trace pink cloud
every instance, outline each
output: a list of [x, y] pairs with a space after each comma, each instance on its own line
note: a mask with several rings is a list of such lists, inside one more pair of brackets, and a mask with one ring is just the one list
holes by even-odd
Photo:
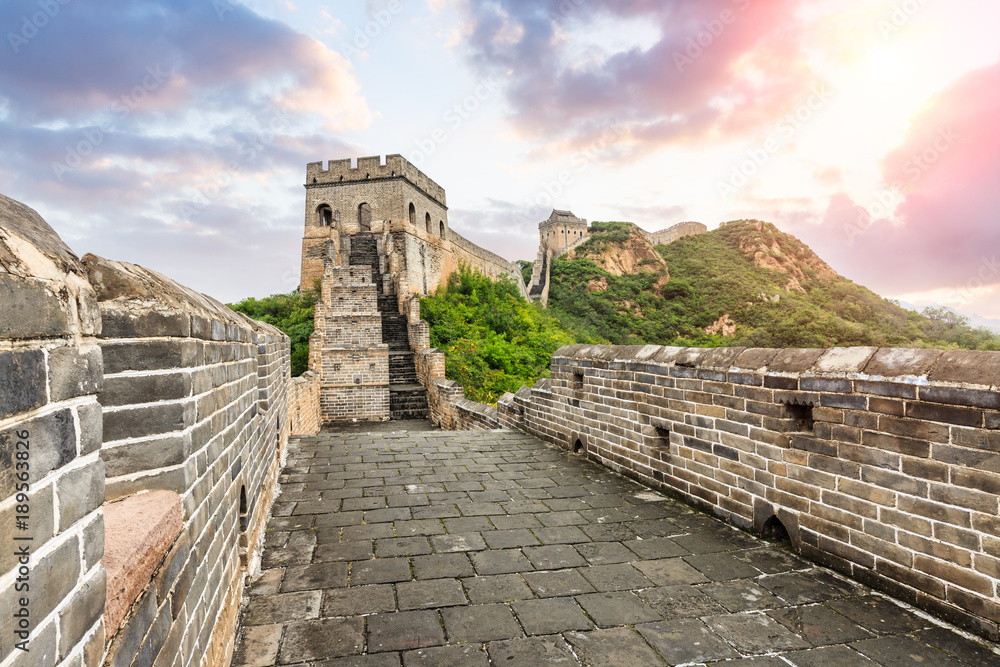
[[897, 201], [880, 220], [867, 217], [877, 206], [864, 202], [866, 210], [841, 193], [831, 198], [821, 225], [797, 225], [795, 231], [835, 267], [851, 267], [848, 276], [884, 293], [903, 294], [940, 289], [965, 290], [970, 284], [1000, 285], [1000, 270], [992, 259], [1000, 255], [1000, 124], [1000, 63], [965, 75], [930, 100], [914, 119], [905, 141], [885, 157], [882, 166], [886, 201]]

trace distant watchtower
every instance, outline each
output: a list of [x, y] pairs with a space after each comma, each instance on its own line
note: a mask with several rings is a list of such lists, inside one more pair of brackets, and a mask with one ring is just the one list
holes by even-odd
[[588, 228], [587, 221], [576, 217], [571, 211], [553, 210], [548, 220], [540, 223], [539, 228], [541, 244], [544, 249], [552, 250], [557, 257], [568, 247], [588, 235]]
[[326, 169], [321, 162], [307, 164], [305, 226], [302, 250], [302, 268], [300, 286], [302, 290], [312, 289], [315, 279], [323, 278], [323, 257], [337, 258], [340, 236], [370, 231], [374, 222], [404, 219], [425, 231], [429, 236], [446, 239], [448, 235], [448, 220], [445, 190], [400, 155], [387, 155], [384, 164], [379, 156], [358, 158], [354, 167], [350, 159], [330, 160]]

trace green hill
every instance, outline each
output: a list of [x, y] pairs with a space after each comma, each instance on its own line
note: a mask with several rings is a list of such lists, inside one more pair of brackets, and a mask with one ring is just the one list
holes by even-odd
[[806, 245], [767, 222], [740, 219], [705, 234], [683, 238], [667, 246], [656, 246], [655, 253], [666, 262], [665, 268], [646, 257], [633, 263], [638, 270], [620, 275], [625, 256], [646, 242], [630, 223], [595, 223], [590, 239], [573, 252], [553, 261], [549, 305], [552, 314], [578, 331], [619, 344], [643, 343], [706, 346], [806, 347], [859, 346], [956, 347], [971, 349], [1000, 349], [1000, 338], [984, 329], [971, 329], [965, 319], [943, 309], [912, 312], [837, 274]]

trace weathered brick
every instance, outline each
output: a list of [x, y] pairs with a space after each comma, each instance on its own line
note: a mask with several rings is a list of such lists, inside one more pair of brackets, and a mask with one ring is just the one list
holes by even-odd
[[85, 638], [86, 634], [102, 615], [104, 610], [106, 593], [106, 574], [103, 568], [98, 568], [92, 576], [86, 580], [74, 594], [68, 605], [59, 612], [59, 623], [60, 627], [59, 642], [60, 655], [67, 655]]
[[912, 418], [958, 425], [959, 426], [982, 426], [984, 418], [982, 410], [922, 402], [911, 402], [906, 405], [906, 416]]
[[[39, 481], [50, 472], [58, 469], [70, 462], [77, 456], [76, 430], [72, 410], [64, 409], [37, 417], [0, 431], [0, 499], [6, 499], [14, 493], [16, 481], [15, 475], [16, 451], [26, 452], [30, 459], [30, 481], [34, 483]], [[17, 436], [26, 433], [30, 436], [26, 439]], [[17, 445], [24, 442], [28, 447]]]
[[59, 532], [64, 531], [77, 521], [101, 506], [104, 500], [105, 474], [103, 462], [98, 458], [95, 462], [68, 471], [57, 479], [56, 486], [56, 493], [59, 500]]
[[101, 389], [103, 377], [103, 364], [101, 350], [96, 345], [83, 348], [68, 346], [50, 350], [48, 354], [48, 374], [50, 397], [53, 402], [97, 393]]
[[945, 443], [949, 441], [950, 437], [949, 427], [939, 424], [922, 420], [912, 419], [903, 419], [884, 415], [879, 418], [879, 429], [888, 433], [913, 438]]
[[763, 386], [766, 388], [791, 391], [795, 391], [799, 389], [799, 378], [783, 376], [768, 375], [763, 377]]
[[186, 373], [158, 373], [151, 375], [123, 375], [110, 377], [105, 380], [103, 389], [98, 397], [103, 407], [112, 407], [180, 399], [191, 395], [192, 377]]
[[863, 380], [855, 380], [855, 391], [860, 394], [870, 394], [884, 397], [904, 399], [917, 399], [917, 387], [914, 385], [894, 382]]
[[930, 457], [930, 446], [928, 442], [870, 431], [864, 431], [862, 441], [865, 446], [897, 453], [923, 458]]
[[137, 438], [183, 430], [194, 422], [194, 407], [192, 403], [173, 403], [144, 407], [117, 409], [112, 411], [104, 410], [103, 415], [103, 428], [105, 441], [110, 442], [127, 438]]
[[202, 357], [199, 345], [196, 341], [179, 339], [180, 340], [143, 340], [120, 342], [109, 342], [102, 344], [105, 374], [113, 374], [128, 371], [144, 371], [192, 367], [201, 363]]
[[30, 350], [13, 352], [0, 352], [0, 387], [4, 387], [3, 401], [0, 401], [0, 419], [5, 418], [40, 407], [47, 402], [46, 389], [46, 370], [44, 356], [41, 350]]
[[799, 386], [800, 390], [805, 391], [836, 393], [850, 393], [854, 390], [851, 380], [840, 378], [831, 378], [805, 377], [800, 379]]
[[903, 416], [905, 413], [905, 405], [902, 401], [892, 400], [881, 398], [870, 397], [868, 403], [868, 408], [870, 412], [885, 415]]

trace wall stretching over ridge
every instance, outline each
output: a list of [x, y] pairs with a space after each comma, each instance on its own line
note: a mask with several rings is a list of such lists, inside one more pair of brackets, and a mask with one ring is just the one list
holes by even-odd
[[794, 546], [805, 555], [996, 642], [1000, 637], [1000, 505], [1000, 353], [841, 347], [827, 350], [573, 346], [556, 351], [550, 378], [499, 399], [497, 410], [457, 399], [438, 408], [435, 418], [456, 428], [514, 428], [580, 453], [621, 473], [678, 496], [741, 527], [773, 535], [785, 528]]
[[7, 538], [19, 530], [15, 520], [25, 502], [16, 495], [14, 471], [19, 449], [30, 452], [28, 536], [31, 540], [28, 654], [10, 644], [17, 619], [5, 613], [0, 620], [0, 663], [7, 665], [167, 666], [226, 665], [230, 660], [243, 584], [256, 565], [288, 430], [289, 340], [278, 330], [230, 311], [220, 303], [141, 267], [88, 255], [81, 262], [34, 211], [0, 195], [0, 538], [0, 609], [17, 609], [14, 582], [20, 566], [8, 556]]

